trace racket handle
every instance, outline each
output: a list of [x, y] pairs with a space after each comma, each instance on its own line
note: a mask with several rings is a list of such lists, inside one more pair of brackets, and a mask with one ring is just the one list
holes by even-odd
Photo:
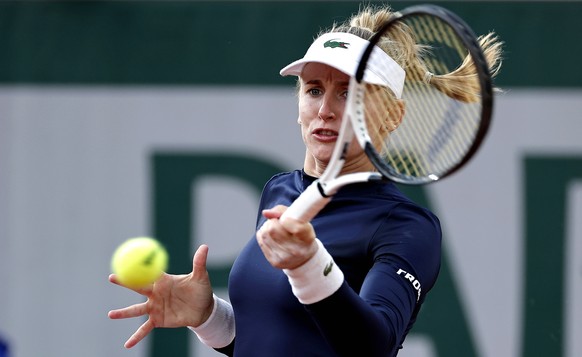
[[319, 186], [319, 181], [316, 180], [291, 204], [281, 217], [281, 219], [290, 218], [305, 222], [311, 221], [325, 206], [331, 199], [331, 196], [324, 196]]

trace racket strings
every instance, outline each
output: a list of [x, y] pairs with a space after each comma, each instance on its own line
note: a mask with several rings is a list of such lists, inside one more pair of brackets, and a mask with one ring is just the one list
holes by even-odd
[[[403, 104], [393, 97], [389, 89], [368, 85], [366, 89], [366, 121], [372, 142], [387, 164], [398, 175], [406, 177], [420, 177], [439, 176], [462, 160], [470, 149], [479, 128], [481, 105], [478, 95], [479, 84], [473, 63], [463, 43], [449, 25], [438, 18], [431, 16], [412, 16], [405, 20], [408, 31], [403, 32], [401, 28], [390, 28], [385, 36], [396, 42], [407, 41], [401, 37], [413, 34], [419, 50], [417, 54], [419, 58], [416, 63], [412, 62], [406, 64], [406, 80], [403, 93]], [[404, 116], [396, 107], [404, 105]]]

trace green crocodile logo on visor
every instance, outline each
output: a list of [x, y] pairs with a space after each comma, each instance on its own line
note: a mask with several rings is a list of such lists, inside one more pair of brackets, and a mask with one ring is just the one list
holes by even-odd
[[328, 47], [333, 48], [342, 48], [347, 49], [349, 44], [350, 43], [338, 41], [337, 39], [332, 39], [327, 41], [324, 44], [324, 48]]

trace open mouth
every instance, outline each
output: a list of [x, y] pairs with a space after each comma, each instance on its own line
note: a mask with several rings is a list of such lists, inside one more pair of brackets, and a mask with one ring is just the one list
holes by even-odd
[[312, 134], [317, 140], [325, 142], [329, 142], [337, 140], [338, 132], [333, 130], [320, 128], [321, 129], [315, 129], [312, 133]]

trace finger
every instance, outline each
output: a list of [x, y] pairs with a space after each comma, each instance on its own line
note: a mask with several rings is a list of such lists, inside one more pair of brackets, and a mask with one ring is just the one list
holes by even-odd
[[263, 216], [268, 219], [279, 218], [280, 218], [283, 213], [287, 210], [287, 207], [282, 205], [278, 205], [274, 207], [269, 209], [264, 209], [262, 212]]
[[288, 232], [292, 234], [296, 233], [304, 227], [307, 222], [303, 222], [293, 218], [287, 217], [284, 219], [279, 219], [288, 208], [287, 206], [279, 205], [269, 209], [264, 209], [262, 212], [263, 216], [269, 220], [263, 224], [264, 227], [267, 223], [271, 223], [270, 229], [283, 229]]
[[193, 278], [198, 279], [202, 279], [206, 278], [207, 274], [206, 263], [207, 265], [207, 258], [209, 249], [207, 245], [203, 244], [197, 250], [194, 255], [193, 260]]
[[262, 214], [265, 218], [270, 219], [280, 218], [281, 214], [276, 211], [272, 209], [264, 209], [262, 212]]
[[152, 289], [153, 285], [148, 286], [144, 288], [140, 288], [138, 289], [134, 288], [130, 288], [126, 286], [120, 282], [115, 274], [110, 274], [108, 278], [110, 282], [119, 286], [126, 288], [135, 292], [143, 295], [147, 295]]
[[268, 234], [263, 231], [259, 231], [256, 235], [256, 239], [258, 244], [266, 259], [272, 264], [272, 259], [274, 256], [271, 246], [272, 243], [270, 237], [268, 237]]
[[142, 316], [147, 313], [147, 303], [143, 301], [143, 303], [131, 305], [131, 306], [120, 309], [117, 309], [109, 311], [108, 316], [111, 319], [119, 319], [132, 318]]
[[308, 234], [312, 230], [312, 226], [309, 222], [305, 222], [298, 220], [294, 218], [287, 217], [287, 218], [283, 220], [279, 220], [281, 227], [287, 232], [292, 235], [301, 235]]
[[265, 240], [268, 238], [268, 234], [265, 230], [264, 225], [256, 232], [255, 237], [259, 246], [262, 248], [265, 244]]
[[115, 284], [118, 285], [122, 286], [120, 282], [118, 280], [115, 274], [110, 274], [109, 276], [109, 280], [110, 282]]
[[281, 213], [281, 214], [285, 212], [288, 208], [287, 206], [283, 205], [277, 205], [271, 209], [275, 210], [277, 212]]
[[153, 330], [154, 326], [153, 321], [152, 323], [150, 318], [147, 321], [140, 326], [132, 336], [128, 339], [124, 345], [124, 347], [129, 349], [133, 347], [142, 340]]
[[[279, 240], [280, 239], [276, 238], [282, 234], [285, 235], [286, 233], [283, 229], [278, 222], [267, 221], [263, 225], [256, 233], [256, 238], [259, 245], [263, 248], [271, 250], [271, 245], [276, 245]], [[276, 232], [279, 231], [279, 233]], [[282, 239], [284, 241], [286, 240]]]

